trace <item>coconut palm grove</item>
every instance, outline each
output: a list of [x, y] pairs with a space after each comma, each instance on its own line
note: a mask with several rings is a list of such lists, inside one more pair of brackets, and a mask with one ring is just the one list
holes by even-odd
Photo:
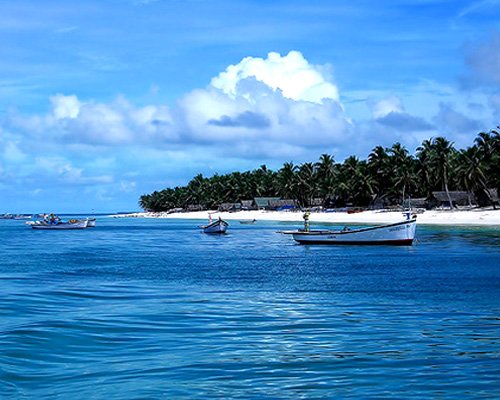
[[185, 186], [165, 189], [140, 196], [139, 204], [144, 210], [154, 212], [167, 211], [176, 208], [191, 209], [216, 209], [223, 203], [233, 203], [257, 197], [280, 197], [284, 199], [293, 199], [299, 207], [304, 208], [319, 204], [324, 207], [343, 207], [347, 206], [372, 207], [376, 204], [401, 205], [408, 198], [427, 198], [434, 191], [446, 192], [451, 205], [450, 191], [466, 191], [483, 200], [482, 205], [494, 204], [497, 200], [492, 193], [497, 193], [500, 186], [500, 126], [488, 132], [480, 132], [471, 146], [464, 149], [456, 149], [452, 143], [444, 137], [436, 137], [423, 141], [413, 155], [401, 143], [395, 143], [389, 148], [375, 146], [365, 161], [351, 155], [342, 162], [336, 162], [334, 156], [322, 153], [317, 162], [307, 162], [300, 165], [287, 162], [276, 172], [263, 165], [253, 171], [237, 172], [209, 177], [198, 174]]

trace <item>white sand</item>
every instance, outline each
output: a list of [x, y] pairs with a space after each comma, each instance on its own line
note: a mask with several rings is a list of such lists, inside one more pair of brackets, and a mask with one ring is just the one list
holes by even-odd
[[[201, 212], [165, 213], [138, 213], [113, 216], [116, 217], [134, 217], [155, 218], [209, 220], [208, 219], [210, 213], [214, 219], [220, 217], [226, 220], [250, 220], [254, 219], [257, 221], [290, 221], [303, 222], [303, 212], [253, 211], [226, 212], [208, 211], [199, 211]], [[484, 209], [462, 211], [458, 210], [436, 210], [428, 211], [418, 214], [417, 220], [418, 224], [439, 225], [500, 226], [500, 210]], [[402, 212], [373, 211], [364, 211], [364, 212], [349, 214], [345, 212], [320, 213], [310, 213], [310, 219], [311, 223], [318, 222], [337, 223], [341, 224], [346, 223], [373, 224], [398, 222], [404, 219]]]

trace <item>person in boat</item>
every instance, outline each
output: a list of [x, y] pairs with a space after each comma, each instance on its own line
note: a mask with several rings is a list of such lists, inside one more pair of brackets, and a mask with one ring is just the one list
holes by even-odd
[[310, 231], [310, 227], [309, 220], [310, 214], [309, 212], [305, 212], [303, 215], [304, 223], [304, 230], [305, 232], [309, 232]]
[[56, 225], [60, 223], [60, 217], [55, 215], [52, 212], [49, 217], [49, 223], [53, 225]]

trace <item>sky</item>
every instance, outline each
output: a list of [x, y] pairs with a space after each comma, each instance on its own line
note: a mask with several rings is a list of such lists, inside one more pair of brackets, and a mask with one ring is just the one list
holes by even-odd
[[139, 210], [138, 199], [143, 194], [185, 184], [196, 174], [210, 175], [252, 170], [264, 164], [276, 171], [286, 162], [316, 162], [321, 154], [331, 154], [339, 163], [352, 154], [364, 159], [376, 145], [404, 144], [412, 154], [424, 139], [445, 135], [458, 149], [469, 146], [480, 131], [488, 132], [500, 124], [500, 0], [216, 0], [1, 0], [0, 5], [0, 213], [55, 212], [115, 212]]

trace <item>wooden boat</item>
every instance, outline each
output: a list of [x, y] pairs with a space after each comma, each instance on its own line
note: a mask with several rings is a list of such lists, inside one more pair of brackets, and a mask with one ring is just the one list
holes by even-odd
[[254, 219], [250, 220], [242, 220], [238, 221], [241, 223], [239, 224], [253, 224], [257, 221]]
[[327, 230], [308, 230], [286, 231], [281, 233], [292, 235], [295, 241], [301, 244], [320, 244], [343, 245], [412, 245], [415, 236], [416, 226], [416, 215], [412, 218], [401, 222], [386, 225], [354, 229], [345, 228], [339, 231]]
[[219, 219], [213, 222], [212, 222], [205, 226], [200, 226], [200, 228], [202, 228], [204, 233], [216, 233], [220, 234], [225, 233], [229, 224], [225, 221], [220, 218]]
[[66, 222], [58, 221], [60, 222], [40, 221], [34, 221], [30, 224], [33, 229], [42, 230], [60, 230], [79, 229], [83, 229], [87, 228], [87, 220], [75, 220], [74, 222], [70, 220], [70, 221]]

